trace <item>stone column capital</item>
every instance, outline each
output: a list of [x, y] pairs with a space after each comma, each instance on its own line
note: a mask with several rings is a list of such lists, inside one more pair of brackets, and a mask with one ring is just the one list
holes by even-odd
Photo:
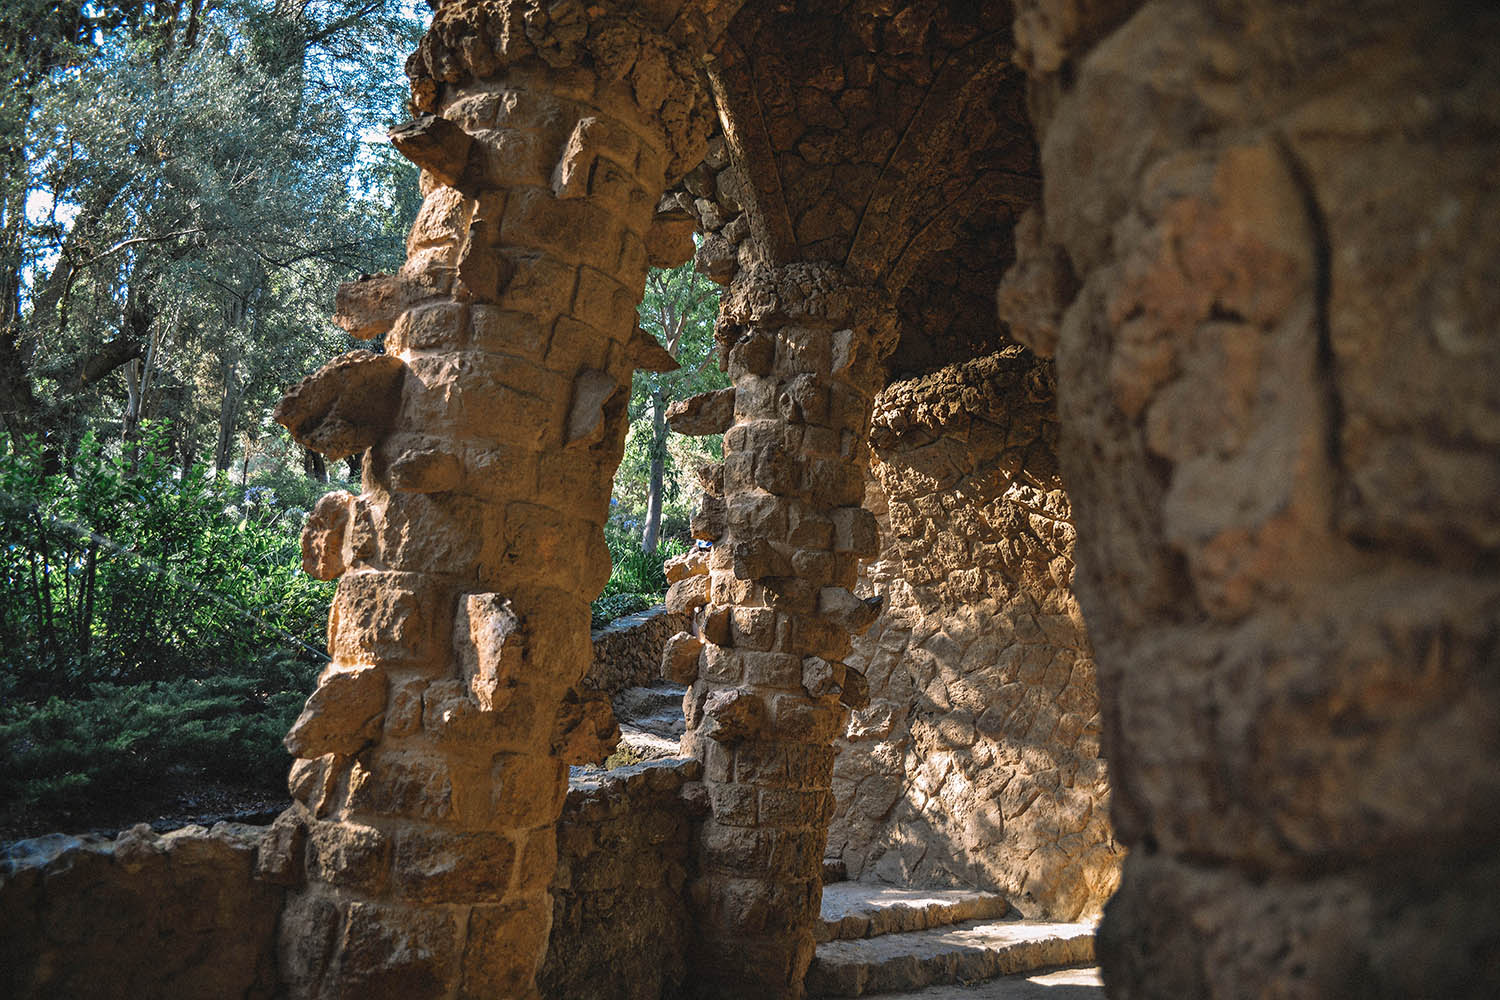
[[867, 327], [885, 334], [895, 334], [896, 312], [894, 299], [884, 288], [856, 281], [839, 265], [822, 262], [796, 262], [780, 266], [756, 265], [739, 271], [722, 299], [720, 325], [781, 325], [793, 323], [824, 327]]
[[659, 127], [668, 155], [665, 179], [675, 179], [702, 161], [715, 112], [701, 65], [701, 54], [675, 42], [637, 10], [622, 4], [602, 12], [575, 0], [547, 3], [536, 0], [447, 0], [439, 6], [431, 26], [406, 64], [416, 111], [439, 114], [446, 88], [501, 80], [530, 70], [570, 76], [583, 97], [626, 99], [646, 122]]

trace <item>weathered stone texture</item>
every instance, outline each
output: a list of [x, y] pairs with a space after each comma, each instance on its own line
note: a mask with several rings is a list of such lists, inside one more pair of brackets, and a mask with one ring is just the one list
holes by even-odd
[[255, 875], [259, 828], [220, 823], [212, 829], [189, 826], [159, 837], [143, 825], [121, 834], [113, 841], [56, 834], [11, 845], [0, 856], [0, 994], [18, 1000], [65, 997], [110, 1000], [123, 996], [175, 1000], [272, 997], [276, 990], [275, 928], [285, 890]]
[[[1082, 289], [1065, 311], [1055, 345], [1063, 431], [1060, 453], [1079, 527], [1077, 586], [1096, 646], [1118, 835], [1133, 849], [1099, 935], [1105, 976], [1114, 997], [1492, 995], [1500, 985], [1500, 921], [1482, 872], [1494, 868], [1494, 817], [1500, 814], [1500, 679], [1493, 668], [1500, 620], [1500, 447], [1495, 232], [1500, 232], [1497, 14], [1467, 5], [1152, 2], [1076, 33], [1067, 73], [1035, 81], [1048, 109], [1042, 142], [1047, 242], [1065, 251]], [[1420, 920], [1432, 919], [1430, 952], [1418, 945]]]
[[1100, 755], [1101, 725], [1091, 648], [1072, 589], [1074, 530], [1054, 458], [1057, 430], [1050, 367], [1019, 347], [890, 386], [877, 397], [872, 435], [875, 446], [867, 505], [878, 512], [884, 540], [881, 556], [865, 568], [863, 586], [885, 596], [885, 611], [870, 631], [855, 639], [851, 660], [870, 681], [870, 704], [852, 718], [833, 773], [836, 805], [827, 854], [842, 861], [850, 877], [916, 885], [961, 884], [998, 890], [1028, 917], [1070, 919], [1097, 912], [1116, 885], [1121, 854], [1108, 823], [1107, 771]]
[[423, 202], [400, 274], [357, 282], [340, 295], [341, 323], [354, 333], [386, 336], [386, 354], [346, 354], [290, 392], [277, 414], [301, 441], [335, 455], [367, 447], [362, 494], [329, 497], [309, 522], [303, 562], [318, 576], [340, 578], [328, 625], [332, 663], [286, 742], [296, 755], [287, 825], [305, 827], [307, 872], [281, 922], [281, 971], [290, 996], [532, 996], [552, 917], [553, 826], [563, 805], [568, 765], [603, 759], [620, 737], [606, 697], [582, 684], [589, 664], [588, 603], [609, 576], [603, 533], [613, 472], [621, 456], [632, 370], [661, 360], [641, 347], [635, 318], [664, 185], [702, 159], [710, 118], [707, 94], [687, 41], [704, 21], [657, 9], [614, 12], [526, 0], [456, 0], [441, 4], [408, 68], [419, 118], [391, 135], [396, 147], [422, 168]]
[[683, 785], [702, 776], [699, 761], [678, 759], [640, 764], [573, 780], [558, 828], [558, 869], [552, 883], [554, 914], [548, 956], [538, 977], [542, 995], [550, 1000], [653, 1000], [680, 995], [686, 975], [686, 954], [692, 937], [685, 888], [693, 862], [692, 841], [696, 818], [694, 808], [682, 799]]
[[593, 661], [581, 684], [612, 696], [627, 688], [652, 685], [662, 678], [661, 669], [663, 651], [670, 637], [688, 626], [690, 619], [686, 614], [672, 614], [663, 606], [658, 606], [617, 619], [604, 628], [592, 631]]
[[850, 633], [867, 628], [878, 612], [852, 595], [859, 558], [873, 554], [874, 533], [855, 529], [870, 516], [860, 509], [870, 401], [894, 337], [894, 311], [878, 290], [851, 283], [840, 270], [826, 265], [800, 264], [741, 271], [724, 302], [716, 333], [729, 359], [735, 423], [725, 435], [721, 485], [726, 523], [708, 558], [708, 577], [689, 572], [673, 588], [707, 582], [696, 625], [698, 656], [693, 670], [691, 635], [674, 640], [668, 662], [678, 679], [691, 682], [684, 704], [688, 728], [682, 747], [702, 761], [710, 812], [699, 839], [700, 873], [691, 890], [699, 934], [693, 953], [695, 995], [750, 998], [798, 997], [813, 950], [834, 751], [831, 745], [863, 685], [845, 665]]

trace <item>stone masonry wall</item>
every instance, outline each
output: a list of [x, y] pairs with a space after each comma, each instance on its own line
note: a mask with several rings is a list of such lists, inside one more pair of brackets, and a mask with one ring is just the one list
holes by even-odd
[[[276, 929], [287, 889], [277, 882], [296, 881], [297, 870], [272, 872], [267, 864], [284, 852], [277, 844], [288, 825], [267, 828], [229, 824], [183, 828], [160, 836], [140, 826], [111, 841], [55, 835], [15, 843], [0, 856], [0, 995], [13, 1000], [115, 1000], [123, 996], [152, 1000], [262, 1000], [279, 994]], [[558, 868], [551, 887], [554, 912], [548, 955], [538, 978], [546, 1000], [653, 1000], [676, 995], [684, 979], [690, 932], [684, 886], [690, 876], [694, 827], [703, 806], [682, 790], [701, 775], [701, 764], [688, 758], [641, 764], [571, 781], [558, 829]], [[302, 851], [318, 850], [302, 840]]]
[[552, 885], [554, 917], [548, 955], [538, 978], [542, 995], [550, 1000], [655, 1000], [678, 995], [687, 973], [686, 956], [691, 937], [685, 889], [692, 867], [693, 835], [700, 806], [683, 798], [684, 785], [701, 777], [701, 765], [693, 759], [672, 759], [630, 766], [572, 781], [559, 826], [558, 870]]
[[253, 876], [257, 844], [265, 829], [220, 823], [212, 831], [192, 825], [158, 837], [143, 824], [110, 841], [54, 835], [16, 843], [0, 855], [0, 995], [17, 1000], [69, 997], [75, 1000], [112, 1000], [124, 996], [146, 1000], [263, 1000], [276, 990], [275, 930], [285, 890]]
[[663, 604], [641, 612], [617, 619], [605, 627], [592, 632], [593, 662], [581, 685], [612, 695], [628, 687], [652, 685], [661, 679], [661, 656], [667, 639], [675, 633], [687, 629], [691, 617], [684, 612], [672, 613]]
[[866, 502], [881, 521], [882, 555], [865, 568], [864, 587], [885, 596], [885, 610], [870, 631], [855, 639], [851, 664], [866, 672], [872, 702], [853, 716], [835, 766], [836, 809], [827, 854], [843, 862], [850, 878], [923, 885], [969, 884], [1003, 892], [1027, 916], [1067, 919], [1098, 911], [1115, 887], [1121, 855], [1108, 821], [1108, 776], [1100, 751], [1100, 718], [1091, 649], [1071, 587], [1074, 533], [1055, 463], [1056, 424], [1049, 368], [1022, 349], [1014, 349], [890, 386], [876, 402], [874, 474]]

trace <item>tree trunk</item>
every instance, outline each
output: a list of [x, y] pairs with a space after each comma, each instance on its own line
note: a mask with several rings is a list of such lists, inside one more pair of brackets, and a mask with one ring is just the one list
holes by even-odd
[[225, 359], [223, 376], [224, 390], [220, 410], [214, 456], [215, 473], [226, 473], [230, 467], [235, 428], [239, 418], [243, 393], [237, 374], [237, 367], [232, 361]]
[[651, 459], [646, 518], [642, 539], [642, 552], [648, 556], [654, 555], [657, 549], [660, 533], [664, 484], [664, 469], [668, 427], [665, 420], [663, 393], [659, 385], [653, 388], [651, 409], [652, 415], [652, 437], [650, 449]]
[[321, 483], [328, 483], [328, 473], [324, 456], [309, 449], [303, 448], [303, 465], [305, 474], [310, 478]]

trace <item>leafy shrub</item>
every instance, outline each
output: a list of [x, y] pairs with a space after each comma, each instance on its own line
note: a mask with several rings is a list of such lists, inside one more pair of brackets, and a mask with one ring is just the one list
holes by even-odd
[[290, 760], [280, 743], [313, 686], [317, 666], [292, 658], [274, 656], [241, 672], [206, 678], [181, 678], [128, 685], [94, 683], [77, 698], [51, 697], [38, 703], [18, 702], [0, 707], [0, 801], [9, 809], [61, 810], [130, 799], [136, 789], [153, 785], [169, 770], [275, 790], [284, 779]]
[[98, 681], [126, 685], [185, 677], [206, 678], [259, 657], [269, 647], [320, 655], [331, 585], [310, 579], [300, 570], [299, 514], [245, 495], [228, 481], [196, 467], [178, 478], [164, 456], [159, 432], [143, 441], [137, 462], [106, 456], [98, 443], [87, 437], [67, 469], [50, 473], [38, 449], [23, 447], [0, 459], [0, 694], [39, 701], [50, 695], [76, 695]]
[[665, 561], [685, 551], [687, 547], [678, 539], [666, 539], [658, 547], [656, 554], [648, 556], [642, 550], [639, 536], [631, 531], [610, 524], [605, 530], [613, 564], [611, 575], [601, 596], [594, 601], [592, 607], [593, 627], [598, 628], [619, 617], [640, 611], [663, 601], [668, 586], [663, 568]]
[[287, 509], [266, 489], [243, 490], [198, 468], [177, 476], [157, 430], [142, 439], [136, 460], [109, 456], [89, 437], [65, 467], [54, 471], [37, 448], [24, 446], [0, 458], [0, 811], [57, 810], [131, 797], [170, 771], [275, 789], [290, 762], [280, 744], [326, 658], [322, 648], [331, 585], [308, 578], [300, 568], [300, 511]]

